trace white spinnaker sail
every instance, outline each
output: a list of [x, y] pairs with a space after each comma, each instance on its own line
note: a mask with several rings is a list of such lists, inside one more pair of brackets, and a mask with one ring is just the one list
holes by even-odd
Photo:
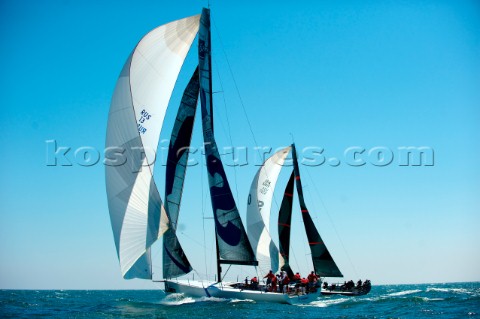
[[248, 236], [256, 255], [259, 264], [258, 266], [263, 273], [267, 273], [270, 269], [276, 272], [279, 268], [279, 258], [282, 258], [270, 235], [270, 212], [275, 186], [280, 172], [286, 158], [292, 147], [287, 147], [273, 154], [269, 159], [268, 158], [257, 173], [252, 183], [248, 199], [247, 214], [247, 230]]
[[167, 220], [164, 208], [153, 178], [154, 161], [166, 109], [183, 62], [198, 31], [200, 14], [172, 22], [157, 28], [148, 33], [138, 44], [126, 62], [120, 75], [112, 99], [108, 123], [106, 143], [106, 184], [111, 223], [123, 278], [151, 278], [151, 268], [150, 247], [167, 228]]

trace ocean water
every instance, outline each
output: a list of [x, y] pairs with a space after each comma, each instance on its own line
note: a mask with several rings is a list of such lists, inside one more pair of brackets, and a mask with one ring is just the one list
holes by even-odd
[[480, 318], [480, 283], [471, 283], [426, 284], [418, 285], [394, 285], [372, 286], [371, 292], [367, 296], [353, 297], [334, 296], [330, 297], [321, 297], [316, 301], [306, 305], [288, 305], [213, 298], [200, 298], [196, 299], [177, 294], [166, 295], [160, 290], [118, 290], [114, 291], [84, 290], [0, 290], [0, 318], [30, 318], [34, 317], [57, 318], [207, 318], [212, 319], [241, 318], [381, 318]]

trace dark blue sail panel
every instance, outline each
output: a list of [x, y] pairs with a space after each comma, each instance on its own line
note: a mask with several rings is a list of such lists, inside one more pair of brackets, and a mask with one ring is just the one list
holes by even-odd
[[307, 237], [312, 255], [312, 259], [315, 270], [318, 275], [325, 277], [343, 277], [343, 276], [328, 250], [325, 244], [319, 234], [314, 224], [310, 214], [307, 208], [304, 200], [303, 191], [295, 146], [296, 145], [292, 144], [292, 149], [296, 186], [303, 220]]
[[173, 278], [189, 273], [192, 269], [187, 257], [184, 252], [179, 242], [175, 232], [171, 229], [169, 229], [164, 233], [163, 242], [163, 277], [168, 279]]
[[293, 203], [294, 181], [294, 171], [292, 171], [291, 175], [287, 184], [281, 204], [279, 212], [278, 223], [279, 245], [279, 251], [284, 260], [284, 264], [281, 268], [282, 271], [286, 271], [289, 277], [293, 277], [293, 272], [289, 264], [289, 253], [290, 243], [291, 225], [292, 207]]
[[[214, 212], [219, 212], [220, 214], [214, 213], [214, 217], [217, 234], [230, 246], [237, 246], [240, 242], [242, 234], [241, 229], [231, 222], [230, 219], [236, 217], [235, 215], [236, 205], [228, 183], [222, 163], [219, 158], [220, 157], [213, 154], [207, 155], [207, 169], [209, 177], [214, 177], [214, 185], [210, 184], [210, 189], [212, 201], [212, 207]], [[212, 150], [210, 151], [213, 153], [216, 151]]]
[[169, 228], [165, 233], [163, 239], [163, 274], [164, 278], [170, 278], [182, 275], [191, 271], [192, 268], [177, 238], [176, 233], [179, 212], [189, 154], [188, 149], [190, 145], [199, 92], [199, 73], [197, 67], [190, 80], [184, 92], [171, 135], [167, 160], [166, 172], [165, 201], [165, 209], [170, 223]]
[[199, 45], [200, 93], [203, 131], [205, 147], [205, 153], [213, 212], [214, 217], [219, 254], [221, 259], [232, 263], [255, 264], [255, 259], [253, 250], [249, 242], [231, 191], [217, 147], [214, 136], [213, 125], [213, 113], [211, 66], [210, 14], [209, 9], [203, 9], [200, 23], [199, 38]]

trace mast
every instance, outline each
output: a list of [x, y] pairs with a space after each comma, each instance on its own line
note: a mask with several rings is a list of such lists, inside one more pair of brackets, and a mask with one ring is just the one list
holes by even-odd
[[250, 265], [257, 265], [253, 251], [240, 217], [220, 156], [215, 140], [213, 126], [212, 74], [211, 55], [210, 18], [210, 9], [203, 8], [200, 21], [199, 40], [198, 44], [200, 92], [203, 133], [208, 180], [210, 188], [210, 194], [215, 224], [217, 255], [217, 280], [221, 282], [221, 264]]
[[312, 257], [312, 260], [315, 273], [323, 277], [343, 277], [343, 276], [333, 259], [315, 226], [308, 210], [306, 206], [303, 194], [303, 189], [299, 169], [295, 144], [292, 144], [292, 151], [294, 167], [294, 171], [297, 191], [302, 217], [304, 224]]
[[[214, 126], [213, 103], [213, 92], [212, 87], [213, 89], [212, 77], [213, 79], [212, 72], [211, 47], [211, 39], [210, 16], [210, 3], [208, 3], [208, 11], [205, 11], [206, 19], [207, 17], [208, 23], [207, 34], [209, 54], [207, 55], [209, 68], [208, 69], [209, 89], [208, 93], [211, 101], [210, 106], [211, 130], [213, 136], [214, 133]], [[222, 270], [220, 262], [220, 254], [217, 235], [216, 237], [215, 235], [216, 251], [217, 277], [217, 282], [222, 282], [221, 273]], [[204, 12], [202, 12], [203, 17]], [[216, 229], [216, 224], [215, 227]]]
[[[208, 61], [208, 66], [206, 69], [202, 69], [202, 71], [206, 71], [208, 76], [208, 88], [207, 92], [209, 96], [209, 99], [211, 102], [209, 106], [209, 110], [211, 133], [213, 137], [214, 132], [213, 109], [213, 85], [212, 80], [211, 45], [211, 39], [210, 16], [210, 6], [208, 2], [208, 9], [202, 9], [201, 25], [203, 30], [206, 30], [206, 38], [207, 46], [203, 48], [199, 47], [199, 56], [200, 54], [200, 50], [204, 50], [202, 54], [205, 54]], [[217, 282], [221, 282], [221, 270], [219, 246], [218, 241], [218, 237], [215, 235], [216, 253], [217, 277]], [[215, 229], [217, 232], [217, 226], [215, 222]]]

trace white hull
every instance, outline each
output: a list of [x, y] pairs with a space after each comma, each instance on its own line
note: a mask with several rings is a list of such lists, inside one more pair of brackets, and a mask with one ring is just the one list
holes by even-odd
[[245, 290], [231, 287], [232, 283], [225, 282], [221, 283], [180, 280], [176, 281], [166, 280], [165, 283], [166, 292], [182, 293], [186, 296], [201, 298], [202, 297], [213, 297], [227, 299], [234, 299], [249, 300], [289, 304], [306, 304], [316, 300], [320, 295], [320, 288], [316, 293], [302, 294], [287, 294], [259, 291], [261, 290]]

